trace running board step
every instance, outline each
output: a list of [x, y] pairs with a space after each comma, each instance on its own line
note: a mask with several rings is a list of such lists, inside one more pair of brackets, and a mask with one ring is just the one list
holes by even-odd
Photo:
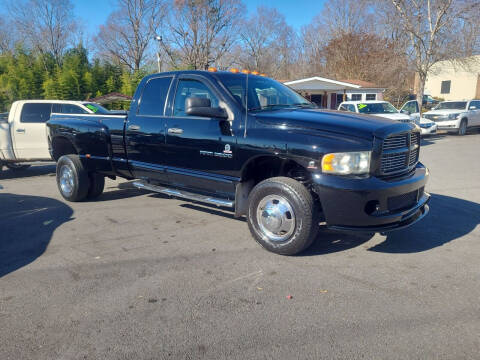
[[164, 187], [143, 182], [138, 181], [133, 183], [133, 186], [139, 189], [147, 190], [168, 195], [171, 196], [190, 200], [225, 207], [234, 208], [235, 202], [230, 200], [197, 194], [181, 190]]

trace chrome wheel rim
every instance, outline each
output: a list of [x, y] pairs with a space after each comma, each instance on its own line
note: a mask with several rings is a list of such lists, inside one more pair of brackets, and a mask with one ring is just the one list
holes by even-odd
[[72, 169], [69, 166], [65, 165], [60, 169], [60, 186], [61, 190], [64, 195], [69, 196], [73, 193], [74, 185], [75, 187], [74, 181], [74, 177]]
[[281, 242], [286, 240], [294, 233], [296, 221], [294, 212], [292, 206], [284, 197], [277, 195], [268, 195], [259, 202], [257, 209], [257, 222], [264, 236], [269, 240], [276, 242]]

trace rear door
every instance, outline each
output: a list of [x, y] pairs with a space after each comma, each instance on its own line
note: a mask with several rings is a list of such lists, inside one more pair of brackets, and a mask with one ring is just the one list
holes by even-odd
[[165, 169], [165, 151], [166, 147], [165, 128], [166, 124], [165, 113], [166, 103], [169, 90], [172, 82], [173, 75], [150, 78], [145, 84], [135, 113], [130, 112], [126, 126], [125, 134], [125, 138], [128, 157], [132, 172], [136, 178], [145, 178], [154, 179], [160, 182], [167, 182], [167, 175]]
[[170, 182], [177, 186], [218, 194], [222, 196], [231, 196], [234, 192], [234, 180], [231, 175], [234, 169], [234, 160], [236, 145], [236, 139], [231, 132], [231, 125], [229, 121], [216, 118], [187, 115], [185, 111], [185, 100], [189, 97], [205, 97], [210, 99], [212, 107], [218, 107], [221, 102], [225, 102], [221, 93], [203, 76], [186, 74], [179, 77], [175, 89], [175, 95], [172, 114], [167, 119], [167, 135], [166, 163]]
[[50, 155], [48, 149], [48, 144], [45, 124], [50, 118], [52, 107], [52, 103], [41, 103], [29, 102], [23, 104], [21, 111], [20, 118], [15, 121], [12, 135], [14, 139], [15, 147], [15, 154], [18, 159], [50, 159]]

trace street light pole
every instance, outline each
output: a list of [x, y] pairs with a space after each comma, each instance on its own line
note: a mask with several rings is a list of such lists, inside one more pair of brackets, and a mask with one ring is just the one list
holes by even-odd
[[158, 42], [158, 46], [156, 54], [157, 56], [157, 61], [158, 71], [160, 74], [161, 70], [161, 65], [160, 48], [162, 40], [162, 37], [158, 35], [153, 39], [156, 40]]

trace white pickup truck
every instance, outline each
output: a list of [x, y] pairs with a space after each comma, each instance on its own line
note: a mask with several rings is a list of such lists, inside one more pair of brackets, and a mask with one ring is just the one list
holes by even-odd
[[32, 162], [52, 160], [49, 151], [45, 123], [49, 120], [52, 113], [85, 114], [111, 114], [108, 110], [95, 103], [89, 102], [73, 101], [51, 100], [27, 100], [14, 102], [8, 114], [4, 113], [0, 114], [0, 172], [3, 166], [5, 166], [13, 170], [21, 170], [29, 167]]

